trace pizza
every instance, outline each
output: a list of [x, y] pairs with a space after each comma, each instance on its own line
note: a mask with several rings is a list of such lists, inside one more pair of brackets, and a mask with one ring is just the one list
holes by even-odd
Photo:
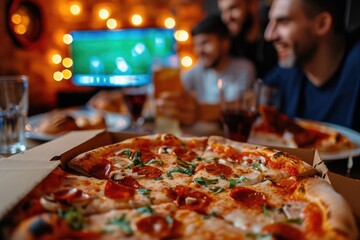
[[1, 222], [5, 225], [5, 238], [16, 239], [356, 239], [358, 235], [352, 211], [341, 195], [336, 192], [328, 182], [318, 176], [315, 169], [295, 155], [265, 147], [233, 141], [219, 136], [197, 137], [179, 137], [169, 134], [157, 134], [136, 137], [85, 152], [69, 160], [65, 161], [48, 176]]
[[260, 117], [261, 115], [260, 121], [254, 124], [249, 140], [249, 142], [266, 145], [299, 148], [317, 149], [322, 153], [331, 153], [353, 149], [355, 146], [348, 137], [342, 134], [335, 129], [331, 127], [316, 121], [304, 120], [295, 120], [280, 112], [276, 108], [263, 105], [259, 107]]

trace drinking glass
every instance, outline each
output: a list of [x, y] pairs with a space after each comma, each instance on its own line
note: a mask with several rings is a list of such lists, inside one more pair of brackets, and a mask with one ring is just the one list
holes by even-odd
[[129, 113], [131, 117], [131, 130], [134, 131], [140, 131], [142, 125], [144, 124], [145, 120], [142, 116], [142, 113], [144, 105], [147, 99], [147, 97], [149, 90], [149, 85], [141, 85], [143, 86], [126, 87], [122, 89], [122, 91], [123, 97]]
[[0, 153], [5, 154], [14, 154], [26, 150], [25, 125], [27, 120], [28, 104], [28, 77], [23, 75], [16, 75], [14, 76], [0, 76]]
[[256, 82], [253, 84], [247, 84], [242, 86], [237, 89], [232, 89], [232, 94], [229, 94], [229, 89], [226, 89], [226, 83], [219, 79], [218, 81], [218, 85], [220, 92], [220, 106], [223, 131], [225, 137], [237, 141], [245, 142], [248, 140], [251, 130], [253, 124], [256, 120], [258, 115], [258, 107], [259, 93], [261, 86], [261, 82]]

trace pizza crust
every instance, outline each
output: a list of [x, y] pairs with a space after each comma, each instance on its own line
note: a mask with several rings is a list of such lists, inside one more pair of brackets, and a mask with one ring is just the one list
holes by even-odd
[[300, 193], [306, 199], [317, 204], [321, 207], [325, 221], [324, 225], [328, 229], [332, 229], [340, 232], [347, 235], [352, 239], [357, 239], [359, 233], [356, 224], [352, 211], [349, 205], [341, 195], [335, 191], [329, 183], [323, 179], [319, 178], [307, 178], [303, 183], [304, 192]]

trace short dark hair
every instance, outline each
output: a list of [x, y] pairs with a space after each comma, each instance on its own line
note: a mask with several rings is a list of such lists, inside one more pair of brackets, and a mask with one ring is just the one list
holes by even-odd
[[316, 16], [317, 15], [322, 12], [329, 12], [333, 19], [333, 28], [336, 33], [343, 33], [345, 30], [345, 5], [346, 1], [344, 0], [301, 0], [304, 5], [307, 16], [311, 18]]
[[213, 15], [209, 15], [204, 18], [199, 22], [197, 24], [191, 31], [192, 36], [195, 36], [202, 33], [207, 33], [214, 34], [221, 38], [230, 38], [230, 33], [226, 25], [222, 20], [220, 15], [219, 15], [211, 14]]

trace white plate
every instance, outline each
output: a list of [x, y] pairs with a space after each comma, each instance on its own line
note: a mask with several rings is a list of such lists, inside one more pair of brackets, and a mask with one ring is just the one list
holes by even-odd
[[[355, 157], [360, 155], [360, 133], [357, 132], [351, 129], [339, 125], [323, 122], [317, 122], [320, 124], [331, 127], [340, 133], [346, 136], [355, 146], [353, 149], [347, 150], [342, 150], [329, 153], [328, 151], [327, 153], [319, 152], [323, 160], [336, 160], [348, 158], [351, 156]], [[283, 145], [279, 143], [275, 145], [274, 144], [271, 140], [262, 138], [263, 139], [255, 139], [251, 134], [248, 141], [251, 142], [249, 143], [264, 145], [286, 147], [290, 147], [285, 145]], [[312, 121], [308, 120], [298, 119], [300, 121], [308, 121], [317, 123], [315, 122], [317, 121]]]
[[328, 123], [323, 123], [335, 129], [342, 134], [349, 138], [349, 139], [355, 146], [355, 148], [350, 150], [344, 150], [332, 153], [320, 153], [322, 159], [325, 160], [335, 160], [348, 158], [351, 156], [355, 157], [360, 155], [360, 133], [357, 132], [353, 130], [339, 125]]
[[[26, 137], [37, 140], [48, 141], [52, 140], [62, 135], [63, 134], [58, 134], [54, 135], [50, 134], [45, 134], [38, 131], [38, 127], [41, 122], [46, 118], [47, 118], [50, 113], [45, 113], [43, 114], [35, 115], [28, 118], [28, 124], [26, 133]], [[130, 118], [125, 115], [114, 113], [102, 113], [105, 119], [107, 127], [107, 130], [116, 132], [124, 130], [130, 126]], [[77, 109], [73, 110], [63, 110], [69, 112], [69, 114], [75, 117], [80, 116], [90, 117], [97, 113], [96, 111], [89, 109]]]

